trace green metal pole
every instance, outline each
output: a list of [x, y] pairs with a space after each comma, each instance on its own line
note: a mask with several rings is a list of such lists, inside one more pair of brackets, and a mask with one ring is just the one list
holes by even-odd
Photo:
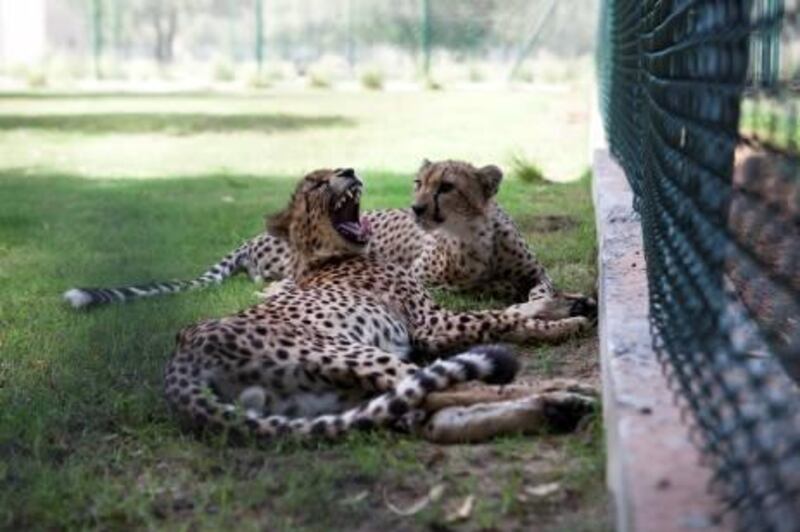
[[102, 25], [103, 17], [102, 0], [92, 0], [92, 42], [93, 50], [94, 74], [96, 79], [102, 79], [101, 60], [103, 45], [103, 38]]
[[522, 49], [517, 58], [509, 74], [508, 78], [509, 80], [514, 78], [522, 64], [534, 48], [545, 28], [547, 21], [557, 6], [557, 0], [552, 0], [546, 8], [536, 27], [532, 33], [528, 41]]
[[255, 53], [257, 64], [258, 74], [260, 75], [262, 71], [264, 57], [263, 50], [264, 31], [263, 22], [263, 0], [256, 0], [255, 5], [255, 20], [256, 26], [255, 30], [256, 34]]
[[423, 73], [426, 78], [430, 76], [431, 49], [431, 11], [430, 0], [421, 0], [421, 45], [423, 56]]
[[234, 0], [228, 0], [227, 5], [227, 14], [228, 36], [230, 51], [230, 58], [232, 63], [235, 63], [236, 59], [236, 45], [235, 32], [234, 17], [235, 11], [234, 4]]
[[353, 7], [354, 0], [347, 0], [347, 23], [346, 32], [347, 30], [346, 41], [347, 45], [346, 54], [348, 64], [351, 70], [354, 68], [355, 58], [355, 47], [354, 36], [355, 32], [354, 25], [354, 5]]
[[122, 9], [120, 0], [112, 0], [111, 6], [112, 10], [112, 34], [114, 53], [119, 60], [121, 55], [122, 31]]

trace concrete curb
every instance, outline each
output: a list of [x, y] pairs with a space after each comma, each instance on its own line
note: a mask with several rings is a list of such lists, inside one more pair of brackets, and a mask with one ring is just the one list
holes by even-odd
[[600, 318], [599, 331], [607, 453], [607, 483], [612, 495], [616, 517], [616, 528], [620, 531], [721, 531], [735, 528], [729, 518], [720, 521], [722, 506], [707, 490], [712, 471], [702, 465], [700, 452], [690, 443], [687, 425], [681, 422], [681, 415], [653, 350], [648, 319], [648, 292], [640, 222], [632, 207], [632, 193], [622, 170], [610, 156], [607, 149], [601, 148], [593, 152], [593, 190], [599, 245], [598, 261]]

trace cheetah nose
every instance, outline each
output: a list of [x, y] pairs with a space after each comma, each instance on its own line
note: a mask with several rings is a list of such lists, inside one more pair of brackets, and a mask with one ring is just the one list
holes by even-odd
[[427, 206], [423, 204], [414, 204], [412, 207], [412, 211], [414, 212], [416, 216], [422, 216], [425, 212], [427, 208]]

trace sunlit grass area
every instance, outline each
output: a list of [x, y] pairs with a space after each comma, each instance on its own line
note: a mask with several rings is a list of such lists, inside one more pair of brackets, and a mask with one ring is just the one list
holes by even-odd
[[0, 168], [62, 172], [98, 178], [191, 176], [219, 172], [260, 176], [295, 176], [319, 164], [402, 173], [414, 172], [421, 159], [460, 158], [506, 164], [520, 156], [536, 161], [548, 178], [563, 181], [577, 178], [587, 167], [586, 92], [566, 88], [494, 91], [394, 92], [342, 92], [322, 91], [274, 92], [224, 96], [203, 93], [146, 97], [106, 94], [72, 97], [18, 95], [13, 98], [0, 98]]
[[[210, 290], [79, 313], [69, 310], [58, 296], [72, 285], [111, 284], [192, 276], [263, 227], [263, 214], [282, 207], [301, 172], [319, 166], [351, 165], [361, 170], [367, 184], [364, 201], [368, 208], [408, 205], [412, 173], [421, 158], [460, 157], [480, 163], [505, 163], [507, 154], [523, 153], [555, 178], [585, 173], [583, 138], [557, 122], [583, 109], [551, 93], [303, 94], [244, 95], [0, 97], [0, 529], [118, 528], [294, 530], [493, 529], [607, 530], [602, 476], [603, 460], [599, 419], [570, 436], [511, 437], [486, 445], [440, 447], [395, 434], [358, 434], [338, 443], [251, 448], [198, 439], [179, 430], [161, 398], [161, 374], [178, 329], [198, 319], [230, 313], [254, 302], [255, 286], [242, 277]], [[594, 235], [588, 177], [565, 184], [505, 180], [500, 197], [560, 286], [590, 293], [594, 287]], [[528, 346], [522, 354], [526, 377], [566, 376], [593, 379], [596, 374], [596, 343], [590, 335], [558, 346]], [[454, 307], [485, 306], [493, 303], [443, 295], [443, 303]], [[449, 520], [469, 495], [475, 498], [474, 510], [461, 522]], [[441, 495], [411, 515], [399, 515], [435, 488]], [[557, 492], [540, 497], [534, 487], [557, 482]]]

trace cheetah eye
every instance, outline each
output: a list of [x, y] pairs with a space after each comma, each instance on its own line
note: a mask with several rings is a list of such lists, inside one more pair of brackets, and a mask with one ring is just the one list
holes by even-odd
[[446, 193], [451, 192], [455, 188], [453, 184], [448, 182], [442, 182], [439, 187], [438, 192], [443, 194]]
[[416, 178], [413, 182], [415, 187], [415, 189], [419, 189], [421, 185], [421, 180], [417, 179]]

